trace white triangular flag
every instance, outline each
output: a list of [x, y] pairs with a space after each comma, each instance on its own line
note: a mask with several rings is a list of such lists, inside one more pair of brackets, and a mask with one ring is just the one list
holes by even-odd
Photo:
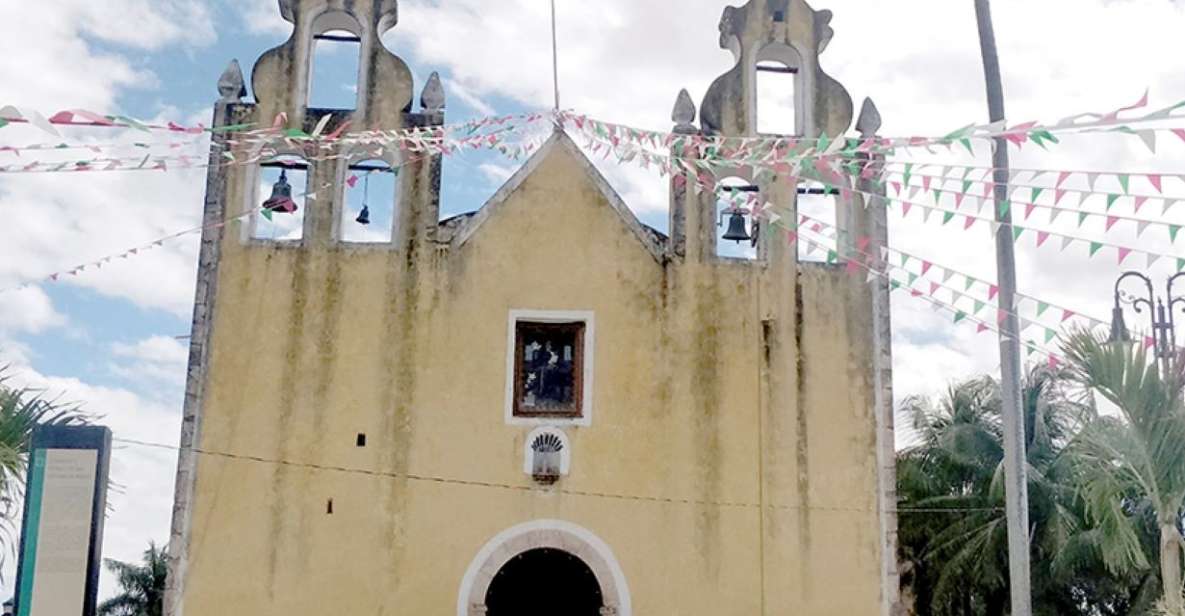
[[1137, 237], [1138, 239], [1147, 228], [1150, 223], [1147, 221], [1137, 221]]
[[1064, 251], [1067, 247], [1071, 245], [1075, 238], [1068, 236], [1061, 236], [1061, 244], [1060, 251]]
[[1168, 213], [1169, 209], [1173, 206], [1181, 202], [1181, 200], [1166, 200], [1164, 204], [1162, 212], [1162, 216]]
[[955, 273], [955, 272], [949, 269], [944, 268], [941, 280], [943, 284], [947, 283]]
[[923, 206], [918, 206], [922, 208], [923, 216], [923, 222], [928, 223], [929, 218], [932, 212], [931, 208]]
[[1147, 259], [1146, 268], [1152, 268], [1153, 266], [1161, 257], [1160, 255], [1153, 253], [1147, 253]]
[[869, 270], [866, 276], [866, 283], [872, 283], [878, 278], [877, 274], [873, 270]]
[[1090, 172], [1086, 174], [1087, 178], [1088, 188], [1093, 191], [1098, 178], [1100, 174], [1096, 172]]
[[889, 249], [883, 245], [879, 247], [881, 261], [887, 261], [888, 257]]
[[997, 235], [1000, 229], [1001, 225], [999, 222], [994, 221], [990, 221], [990, 226], [993, 238]]
[[1151, 152], [1155, 153], [1156, 149], [1156, 134], [1154, 130], [1148, 129], [1138, 130], [1137, 129], [1136, 134], [1150, 150]]

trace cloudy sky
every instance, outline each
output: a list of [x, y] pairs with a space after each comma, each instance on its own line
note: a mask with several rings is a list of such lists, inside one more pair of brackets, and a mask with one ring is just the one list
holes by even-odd
[[[120, 436], [173, 444], [177, 440], [197, 248], [194, 235], [52, 284], [19, 285], [199, 224], [204, 175], [199, 169], [150, 172], [0, 175], [0, 360], [18, 381], [85, 404]], [[218, 76], [232, 57], [248, 70], [260, 53], [286, 39], [291, 26], [279, 19], [274, 0], [57, 0], [21, 3], [23, 11], [0, 22], [6, 53], [0, 55], [0, 104], [51, 112], [76, 108], [156, 120], [207, 124]], [[1010, 119], [1053, 121], [1078, 111], [1109, 111], [1134, 101], [1149, 87], [1153, 108], [1185, 98], [1185, 8], [1168, 0], [996, 0], [995, 13]], [[609, 121], [666, 130], [677, 90], [686, 87], [698, 103], [711, 80], [732, 66], [730, 54], [717, 48], [717, 25], [725, 0], [558, 0], [562, 105]], [[821, 63], [859, 101], [871, 95], [882, 111], [885, 135], [934, 135], [987, 119], [972, 0], [817, 0], [814, 7], [833, 9], [835, 36]], [[449, 121], [550, 107], [552, 89], [546, 0], [404, 0], [399, 24], [384, 42], [411, 65], [419, 88], [434, 69], [445, 78]], [[898, 395], [938, 392], [950, 380], [997, 369], [995, 338], [901, 293], [894, 299], [895, 385]], [[105, 556], [134, 560], [150, 541], [167, 541], [175, 457], [167, 452], [119, 447], [111, 470], [115, 485], [105, 539]], [[1112, 251], [1088, 260], [1083, 245], [1061, 251], [1053, 239], [1039, 249], [1031, 236], [1018, 243], [1020, 291], [1100, 318], [1109, 315], [1110, 285], [1120, 270]], [[1028, 147], [1013, 156], [1022, 168], [1180, 173], [1185, 144], [1163, 135], [1155, 154], [1130, 135], [1067, 136], [1048, 153]], [[893, 247], [987, 280], [995, 280], [992, 237], [982, 224], [969, 230], [897, 212], [890, 216]], [[444, 214], [475, 209], [514, 169], [510, 163], [489, 155], [466, 155], [445, 166]], [[638, 168], [599, 163], [629, 204], [649, 224], [665, 228], [665, 182]], [[1156, 227], [1137, 238], [1133, 225], [1120, 224], [1104, 237], [1102, 221], [1047, 226], [1047, 213], [1033, 225], [1184, 256]], [[351, 96], [347, 53], [326, 59], [325, 96]], [[0, 145], [27, 145], [52, 139], [27, 125], [0, 128]], [[63, 133], [73, 143], [125, 143], [145, 137], [79, 129]], [[988, 150], [980, 145], [977, 158], [914, 153], [911, 161], [987, 165]], [[1185, 197], [1185, 182], [1165, 179], [1163, 192]], [[14, 574], [11, 558], [6, 561], [2, 589], [10, 593]], [[1095, 196], [1080, 207], [1099, 212], [1106, 197]], [[1167, 259], [1152, 268], [1159, 278], [1172, 272]], [[1132, 216], [1132, 204], [1124, 199], [1112, 211]], [[1151, 194], [1149, 186], [1134, 178], [1131, 192]], [[1161, 208], [1152, 203], [1140, 215], [1158, 219]], [[1185, 222], [1184, 205], [1164, 217]], [[0, 165], [15, 162], [12, 152], [0, 152]], [[1119, 190], [1106, 175], [1099, 190]], [[181, 150], [201, 156], [202, 142]], [[1085, 179], [1075, 176], [1066, 187], [1084, 187]], [[1143, 267], [1143, 258], [1131, 257], [1124, 265]], [[101, 592], [110, 594], [113, 582], [105, 576]]]

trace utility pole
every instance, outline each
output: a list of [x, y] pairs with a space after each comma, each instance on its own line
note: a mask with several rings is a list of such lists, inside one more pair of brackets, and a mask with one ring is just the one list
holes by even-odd
[[[1004, 318], [999, 329], [1000, 351], [1006, 511], [1012, 616], [1032, 616], [1031, 600], [1028, 502], [1025, 445], [1025, 425], [1021, 409], [1019, 323], [1015, 312], [1016, 274], [1011, 210], [1001, 205], [1008, 201], [1009, 161], [1006, 139], [999, 137], [994, 140], [993, 157], [996, 220], [1000, 223], [996, 236], [999, 301]], [[1005, 120], [1004, 97], [989, 0], [974, 0], [984, 70], [990, 122]]]

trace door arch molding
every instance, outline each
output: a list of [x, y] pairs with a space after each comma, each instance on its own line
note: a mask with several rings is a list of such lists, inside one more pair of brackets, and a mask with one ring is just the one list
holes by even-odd
[[525, 551], [537, 548], [551, 548], [563, 550], [581, 559], [592, 571], [600, 585], [605, 606], [601, 613], [607, 616], [632, 616], [629, 591], [622, 569], [608, 545], [588, 529], [564, 520], [541, 519], [524, 523], [505, 529], [492, 538], [479, 550], [463, 576], [457, 599], [457, 616], [481, 616], [485, 614], [485, 596], [495, 575], [511, 558]]

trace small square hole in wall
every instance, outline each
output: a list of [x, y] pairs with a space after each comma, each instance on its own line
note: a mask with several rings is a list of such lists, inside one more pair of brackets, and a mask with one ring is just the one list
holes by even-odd
[[367, 438], [365, 433], [358, 433], [356, 437], [356, 447], [366, 447], [366, 438]]

